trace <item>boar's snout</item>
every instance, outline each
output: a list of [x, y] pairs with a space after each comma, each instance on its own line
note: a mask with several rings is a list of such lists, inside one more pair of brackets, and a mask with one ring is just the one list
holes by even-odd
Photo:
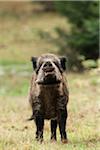
[[50, 72], [54, 71], [54, 67], [52, 63], [49, 61], [48, 61], [44, 63], [43, 68], [42, 68], [44, 72]]
[[44, 67], [52, 67], [52, 63], [50, 61], [46, 61], [48, 62], [45, 62]]

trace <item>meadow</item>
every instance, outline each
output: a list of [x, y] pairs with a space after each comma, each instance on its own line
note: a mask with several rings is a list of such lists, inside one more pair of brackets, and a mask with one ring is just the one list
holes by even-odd
[[[67, 128], [69, 143], [67, 144], [62, 144], [60, 140], [59, 131], [57, 129], [57, 137], [58, 139], [56, 143], [50, 143], [50, 128], [49, 121], [45, 121], [44, 138], [44, 142], [41, 144], [35, 141], [35, 127], [34, 122], [27, 122], [26, 120], [31, 114], [31, 110], [29, 106], [28, 99], [28, 91], [30, 83], [31, 76], [33, 71], [31, 62], [30, 60], [31, 56], [38, 56], [43, 53], [50, 52], [57, 53], [57, 47], [48, 41], [48, 42], [40, 38], [39, 33], [41, 30], [48, 31], [54, 35], [52, 36], [56, 36], [55, 29], [56, 25], [60, 26], [61, 28], [65, 28], [67, 20], [65, 20], [62, 16], [58, 16], [57, 14], [48, 13], [43, 15], [39, 14], [28, 17], [24, 17], [6, 16], [0, 17], [0, 150], [67, 150], [99, 150], [100, 148], [100, 112], [100, 95], [99, 97], [100, 89], [100, 82], [99, 73], [97, 69], [87, 71], [80, 73], [74, 73], [67, 71], [66, 76], [67, 77], [70, 96], [68, 107], [68, 117]], [[69, 31], [69, 23], [67, 29]]]

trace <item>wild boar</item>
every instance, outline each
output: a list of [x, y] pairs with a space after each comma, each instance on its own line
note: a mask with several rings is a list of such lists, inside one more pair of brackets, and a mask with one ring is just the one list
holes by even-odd
[[67, 109], [67, 105], [69, 97], [69, 93], [68, 91], [67, 84], [64, 77], [64, 73], [66, 69], [66, 64], [65, 66], [66, 61], [66, 57], [57, 57], [56, 55], [52, 54], [44, 54], [39, 57], [32, 57], [31, 62], [32, 60], [33, 67], [35, 71], [33, 73], [31, 83], [30, 91], [29, 100], [32, 110], [32, 115], [30, 119], [28, 120], [32, 120], [34, 119], [37, 129], [36, 130], [36, 139], [39, 141], [43, 141], [43, 136], [44, 120], [46, 119], [50, 119], [51, 121], [51, 140], [57, 140], [56, 133], [57, 123], [59, 126], [60, 133], [61, 137], [61, 141], [64, 143], [67, 143], [66, 125], [67, 115], [68, 117]]

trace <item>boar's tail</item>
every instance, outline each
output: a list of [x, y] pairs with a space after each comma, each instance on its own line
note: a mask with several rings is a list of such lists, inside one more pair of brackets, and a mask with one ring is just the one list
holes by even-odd
[[29, 121], [34, 120], [34, 116], [32, 115], [31, 117], [26, 120]]

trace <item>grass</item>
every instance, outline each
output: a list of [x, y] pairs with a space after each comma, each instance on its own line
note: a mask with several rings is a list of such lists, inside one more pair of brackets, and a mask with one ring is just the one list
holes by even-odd
[[50, 142], [50, 132], [49, 121], [45, 121], [44, 138], [44, 143], [40, 144], [34, 140], [35, 132], [35, 126], [33, 122], [27, 122], [26, 120], [31, 114], [31, 110], [28, 103], [28, 92], [32, 71], [32, 66], [30, 61], [30, 57], [34, 55], [38, 56], [39, 55], [45, 52], [57, 52], [57, 47], [48, 41], [48, 43], [41, 39], [38, 33], [42, 30], [43, 31], [49, 32], [56, 37], [54, 29], [56, 26], [69, 30], [69, 24], [67, 24], [67, 29], [66, 28], [66, 21], [63, 17], [53, 13], [49, 13], [47, 14], [35, 14], [27, 16], [20, 17], [12, 16], [8, 15], [0, 16], [0, 150], [61, 150], [67, 150], [99, 150], [100, 146], [99, 126], [100, 122], [100, 114], [99, 92], [100, 86], [99, 88], [100, 81], [99, 76], [97, 71], [91, 71], [80, 74], [76, 73], [68, 73], [67, 77], [69, 86], [70, 96], [70, 100], [68, 106], [69, 117], [68, 118], [67, 128], [69, 143], [64, 145], [60, 141], [59, 130], [57, 136], [58, 140], [55, 144]]
[[[58, 141], [55, 143], [51, 143], [50, 140], [50, 134], [49, 121], [45, 121], [44, 138], [44, 143], [40, 144], [34, 140], [35, 134], [35, 126], [33, 122], [27, 122], [26, 119], [30, 116], [31, 112], [31, 110], [28, 103], [28, 91], [31, 71], [28, 77], [20, 77], [17, 74], [11, 77], [11, 79], [9, 75], [6, 79], [2, 79], [2, 81], [4, 81], [6, 89], [8, 87], [8, 91], [7, 91], [3, 94], [0, 97], [0, 115], [1, 113], [0, 122], [0, 149], [7, 150], [15, 149], [30, 150], [37, 150], [41, 149], [46, 150], [53, 150], [51, 149], [57, 150], [61, 149], [64, 150], [67, 148], [70, 150], [99, 150], [100, 145], [99, 140], [100, 142], [99, 129], [99, 123], [100, 119], [99, 112], [99, 98], [100, 100], [99, 93], [99, 75], [96, 73], [91, 72], [87, 72], [82, 74], [74, 74], [72, 73], [68, 74], [68, 79], [70, 95], [70, 99], [68, 107], [69, 116], [68, 119], [67, 129], [69, 141], [69, 144], [65, 145], [61, 144], [60, 139], [59, 131], [57, 131], [58, 135], [57, 133]], [[94, 79], [96, 80], [96, 84], [94, 84]], [[9, 90], [12, 89], [11, 91]], [[19, 88], [19, 93], [18, 91]]]

